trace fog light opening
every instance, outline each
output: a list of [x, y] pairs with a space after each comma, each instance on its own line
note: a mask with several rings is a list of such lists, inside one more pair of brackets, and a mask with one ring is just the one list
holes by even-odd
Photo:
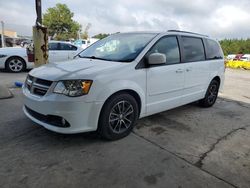
[[63, 117], [61, 121], [61, 122], [64, 127], [66, 125], [66, 121]]

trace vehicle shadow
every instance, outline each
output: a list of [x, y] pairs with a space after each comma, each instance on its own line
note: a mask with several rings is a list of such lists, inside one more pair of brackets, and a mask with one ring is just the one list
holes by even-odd
[[[67, 147], [83, 145], [95, 143], [108, 143], [108, 141], [102, 138], [95, 132], [72, 134], [62, 134], [53, 132], [48, 130], [26, 118], [24, 114], [19, 117], [22, 121], [13, 119], [13, 120], [8, 122], [8, 127], [16, 127], [17, 121], [23, 128], [23, 129], [19, 126], [16, 132], [10, 132], [13, 130], [9, 130], [9, 133], [4, 133], [9, 136], [5, 139], [13, 142], [26, 143], [24, 144], [31, 143], [29, 144], [35, 143], [39, 145], [43, 145], [49, 147], [57, 146]], [[233, 110], [229, 112], [227, 105], [232, 104], [235, 106], [243, 111], [247, 108], [250, 113], [250, 104], [238, 101], [223, 98], [219, 98], [215, 105], [211, 108], [200, 108], [196, 102], [180, 107], [170, 110], [159, 113], [151, 116], [140, 119], [137, 123], [134, 128], [135, 132], [139, 131], [145, 127], [150, 127], [153, 132], [156, 133], [156, 136], [160, 134], [168, 129], [174, 129], [178, 132], [179, 131], [191, 131], [189, 124], [197, 123], [192, 119], [187, 119], [190, 121], [186, 123], [181, 123], [177, 120], [173, 120], [173, 117], [183, 116], [183, 118], [190, 114], [194, 113], [199, 113], [201, 117], [206, 116], [206, 114], [211, 113], [219, 109], [221, 114], [223, 114], [222, 120], [223, 122], [223, 118], [230, 118], [229, 116], [233, 114]], [[158, 128], [153, 129], [156, 123]], [[221, 103], [226, 103], [222, 106]], [[199, 121], [203, 121], [202, 119]], [[191, 128], [194, 129], [194, 127]]]

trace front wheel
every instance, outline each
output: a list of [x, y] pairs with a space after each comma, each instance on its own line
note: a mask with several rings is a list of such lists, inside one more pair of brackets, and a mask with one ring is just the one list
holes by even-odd
[[220, 84], [219, 83], [217, 80], [212, 80], [206, 92], [205, 98], [199, 101], [199, 104], [203, 107], [209, 107], [213, 106], [216, 101], [218, 94]]
[[104, 105], [100, 115], [98, 127], [98, 131], [103, 138], [110, 140], [115, 140], [120, 139], [128, 135], [132, 130], [138, 117], [138, 105], [134, 97], [126, 93], [122, 93], [122, 94], [115, 95], [106, 101]]

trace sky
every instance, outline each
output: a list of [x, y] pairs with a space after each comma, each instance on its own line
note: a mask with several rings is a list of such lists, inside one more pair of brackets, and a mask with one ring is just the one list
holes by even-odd
[[[47, 8], [55, 6], [58, 3], [63, 3], [67, 5], [74, 14], [74, 19], [84, 27], [89, 23], [92, 23], [89, 32], [90, 36], [100, 33], [109, 33], [133, 31], [166, 31], [171, 29], [175, 29], [195, 32], [208, 35], [217, 39], [232, 38], [250, 38], [250, 0], [193, 0], [189, 1], [185, 0], [90, 0], [42, 0], [43, 13], [46, 12]], [[0, 20], [4, 21], [6, 29], [15, 30], [20, 35], [32, 35], [32, 25], [34, 25], [36, 19], [35, 6], [35, 0], [0, 0]]]

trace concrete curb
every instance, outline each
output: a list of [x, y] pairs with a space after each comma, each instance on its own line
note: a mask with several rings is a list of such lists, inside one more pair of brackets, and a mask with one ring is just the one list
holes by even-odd
[[13, 96], [13, 95], [9, 89], [5, 86], [0, 85], [0, 99], [6, 99], [14, 97]]

